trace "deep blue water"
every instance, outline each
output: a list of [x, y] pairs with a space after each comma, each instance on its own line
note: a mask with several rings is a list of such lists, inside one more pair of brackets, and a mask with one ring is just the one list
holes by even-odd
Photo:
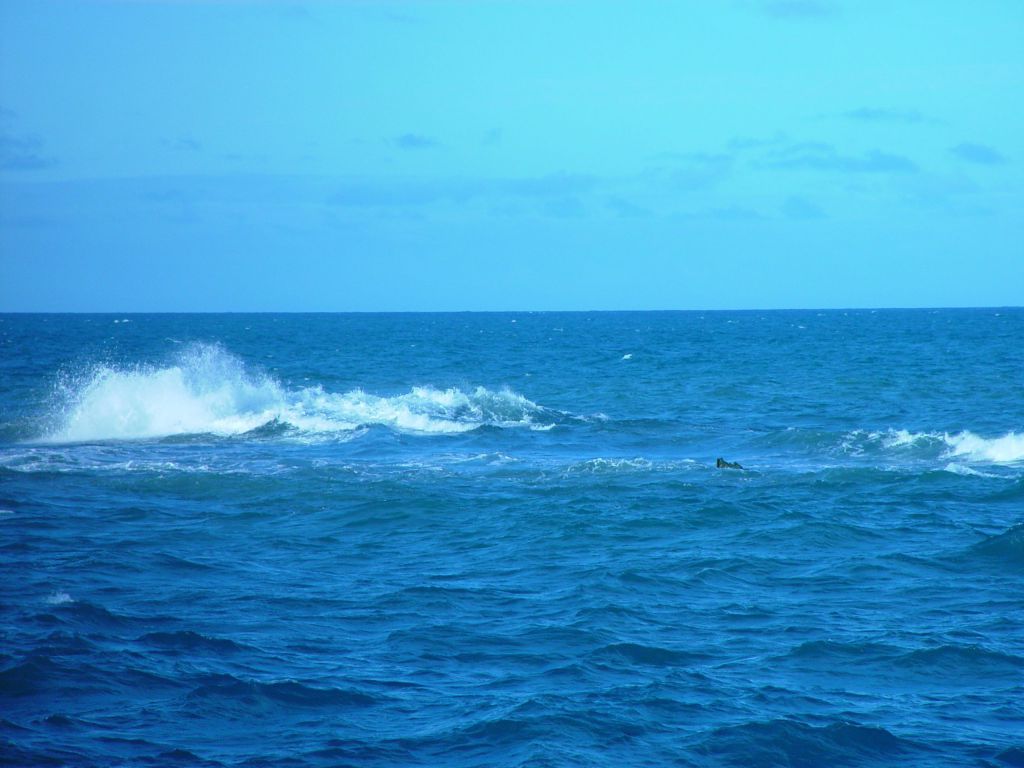
[[[476, 766], [1024, 766], [1024, 309], [915, 311], [384, 315], [5, 315], [0, 325], [0, 762], [17, 765]], [[718, 456], [742, 463], [744, 470], [716, 469]]]

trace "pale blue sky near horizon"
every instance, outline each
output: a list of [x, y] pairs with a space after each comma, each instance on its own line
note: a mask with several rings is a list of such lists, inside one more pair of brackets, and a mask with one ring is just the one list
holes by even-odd
[[0, 311], [385, 311], [1020, 306], [1024, 299], [1024, 4], [1014, 0], [887, 2], [880, 0], [689, 0], [671, 3], [488, 1], [248, 2], [244, 0], [0, 0]]

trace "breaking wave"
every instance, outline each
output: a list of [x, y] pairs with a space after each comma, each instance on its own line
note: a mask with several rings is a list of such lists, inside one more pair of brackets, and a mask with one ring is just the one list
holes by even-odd
[[[957, 433], [929, 432], [913, 432], [903, 429], [895, 430], [891, 429], [883, 432], [870, 432], [859, 430], [847, 434], [842, 441], [842, 448], [845, 453], [857, 455], [878, 451], [916, 455], [925, 458], [985, 463], [1012, 463], [1024, 461], [1024, 433], [1010, 432], [998, 437], [987, 438], [966, 430]], [[963, 465], [955, 464], [953, 471]]]
[[944, 435], [944, 440], [949, 448], [948, 457], [962, 457], [969, 460], [1005, 463], [1024, 461], [1024, 435], [1011, 432], [1001, 437], [988, 439], [981, 437], [970, 432], [965, 431], [955, 435]]
[[250, 372], [242, 361], [219, 346], [202, 344], [189, 347], [169, 367], [96, 367], [66, 386], [53, 418], [54, 428], [43, 438], [45, 442], [78, 442], [156, 438], [190, 434], [239, 435], [275, 427], [307, 433], [350, 432], [364, 426], [377, 425], [412, 434], [450, 434], [472, 430], [483, 426], [551, 428], [556, 414], [507, 389], [495, 391], [480, 387], [468, 392], [455, 388], [414, 387], [407, 393], [388, 397], [374, 395], [357, 389], [344, 393], [330, 393], [318, 386], [288, 390], [271, 376]]

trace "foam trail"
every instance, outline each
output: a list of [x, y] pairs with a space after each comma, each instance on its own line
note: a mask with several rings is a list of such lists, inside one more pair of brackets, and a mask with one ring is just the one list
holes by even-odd
[[1001, 475], [980, 471], [965, 465], [954, 462], [950, 462], [944, 467], [944, 471], [963, 476], [994, 478], [999, 479]]
[[905, 429], [890, 430], [882, 436], [883, 445], [887, 448], [899, 448], [934, 442], [940, 440], [942, 436], [937, 433], [912, 433]]
[[401, 432], [442, 434], [462, 432], [486, 426], [544, 427], [534, 419], [551, 413], [510, 390], [494, 391], [481, 387], [469, 392], [453, 388], [414, 387], [407, 393], [389, 397], [377, 396], [358, 389], [343, 394], [326, 392], [320, 386], [289, 390], [269, 376], [250, 373], [240, 360], [216, 345], [192, 345], [176, 359], [176, 364], [165, 367], [97, 368], [70, 387], [55, 419], [58, 426], [44, 439], [48, 442], [83, 442], [99, 440], [145, 439], [187, 434], [241, 435], [273, 422], [303, 433], [345, 433], [367, 425], [383, 425]]

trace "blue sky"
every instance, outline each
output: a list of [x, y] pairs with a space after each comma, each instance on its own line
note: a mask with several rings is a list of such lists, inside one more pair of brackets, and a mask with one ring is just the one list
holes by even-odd
[[886, 2], [876, 0], [703, 0], [628, 3], [587, 1], [326, 2], [3, 0], [0, 4], [0, 311], [300, 311], [757, 308], [1021, 305], [1024, 301], [1024, 6], [1017, 0]]

